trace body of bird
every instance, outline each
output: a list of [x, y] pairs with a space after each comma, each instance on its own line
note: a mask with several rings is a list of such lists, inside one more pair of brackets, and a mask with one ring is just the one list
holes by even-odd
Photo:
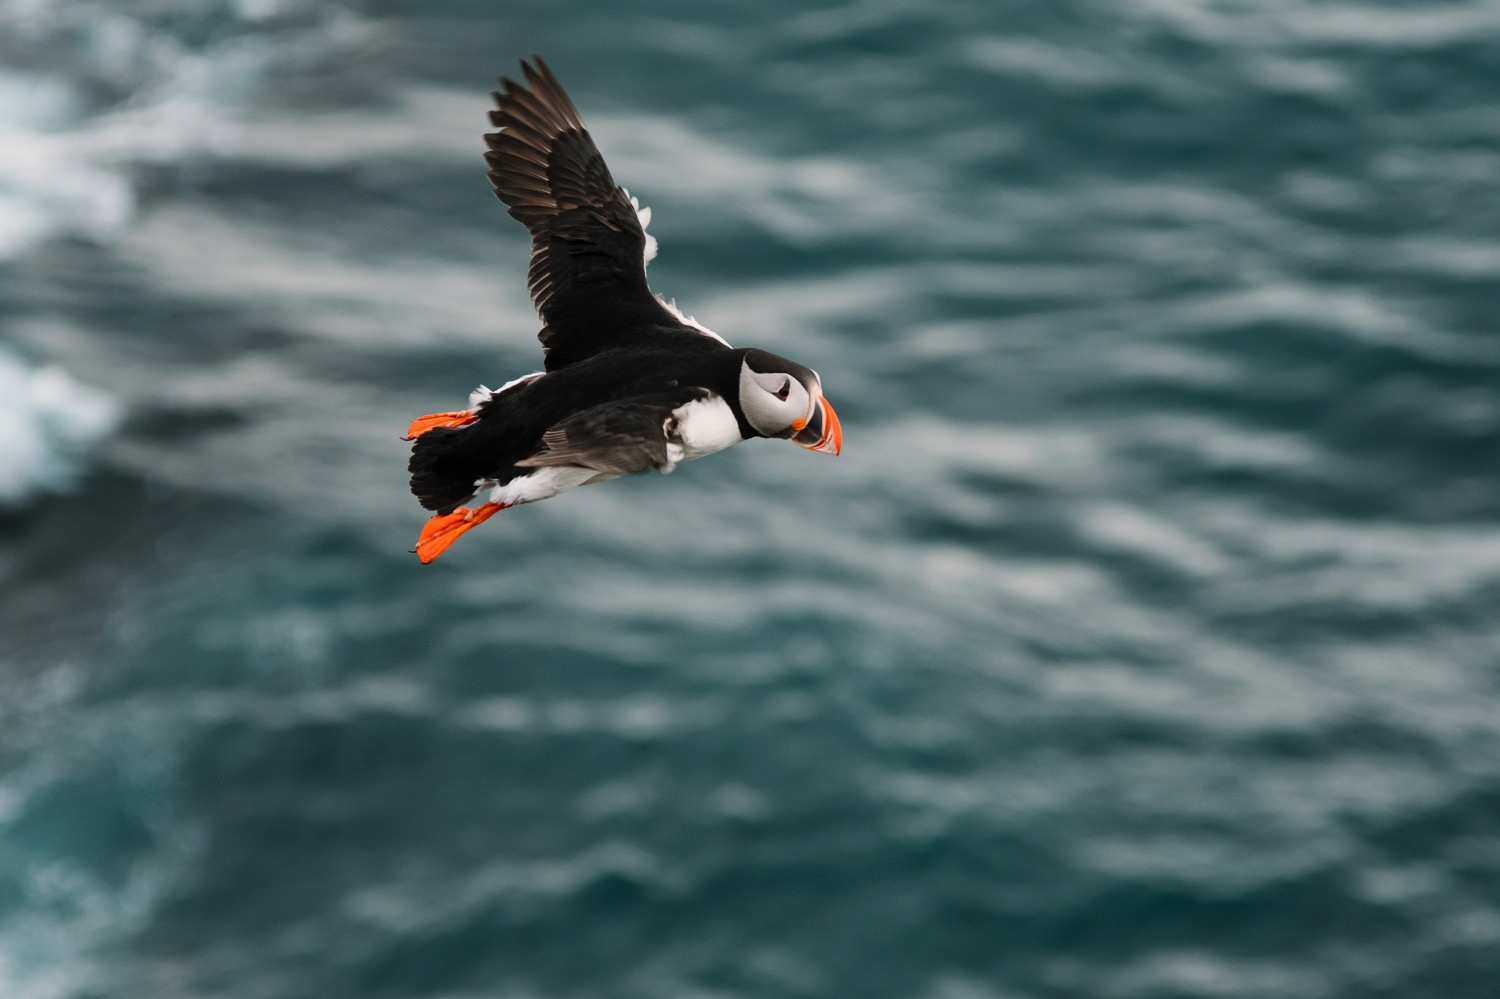
[[701, 457], [754, 437], [788, 438], [811, 450], [837, 454], [843, 440], [837, 416], [822, 396], [819, 375], [800, 364], [754, 348], [738, 350], [649, 291], [644, 272], [656, 245], [644, 230], [650, 214], [615, 183], [575, 109], [544, 63], [522, 64], [525, 85], [502, 78], [486, 157], [496, 194], [532, 234], [532, 253], [528, 285], [544, 326], [545, 369], [493, 389], [473, 391], [468, 409], [424, 416], [411, 423], [407, 437], [415, 441], [409, 465], [412, 492], [433, 513], [415, 549], [423, 562], [431, 562], [462, 534], [506, 507], [543, 500], [580, 485], [654, 469], [669, 473], [679, 461]]

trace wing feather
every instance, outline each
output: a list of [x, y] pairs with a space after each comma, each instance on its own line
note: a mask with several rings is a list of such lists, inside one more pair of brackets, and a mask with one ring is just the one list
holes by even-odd
[[523, 84], [503, 77], [489, 118], [498, 131], [486, 135], [489, 176], [495, 192], [514, 218], [526, 225], [533, 239], [527, 286], [545, 326], [539, 336], [547, 350], [547, 369], [554, 370], [602, 350], [621, 329], [677, 325], [677, 319], [650, 293], [645, 274], [648, 240], [636, 205], [615, 181], [573, 104], [544, 62], [533, 56], [535, 65], [522, 62]]
[[514, 463], [519, 467], [574, 466], [613, 475], [630, 475], [656, 469], [669, 473], [682, 455], [682, 442], [677, 426], [677, 413], [686, 403], [712, 396], [708, 389], [690, 387], [671, 392], [635, 397], [594, 406], [571, 416], [547, 430], [542, 437], [541, 448], [536, 454]]

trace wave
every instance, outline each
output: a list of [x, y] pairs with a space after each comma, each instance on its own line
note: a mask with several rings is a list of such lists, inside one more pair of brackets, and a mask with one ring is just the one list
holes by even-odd
[[136, 0], [0, 0], [0, 22], [7, 26], [0, 45], [0, 163], [0, 260], [10, 259], [50, 236], [75, 235], [104, 240], [122, 231], [138, 211], [136, 172], [144, 164], [190, 167], [194, 158], [234, 143], [241, 116], [292, 70], [328, 59], [341, 50], [369, 42], [370, 24], [341, 5], [301, 0], [211, 0], [194, 8]]
[[65, 491], [77, 482], [85, 466], [85, 457], [95, 444], [115, 428], [120, 415], [118, 403], [104, 393], [83, 384], [56, 365], [33, 367], [6, 353], [0, 352], [0, 469], [0, 507], [17, 507], [44, 493]]

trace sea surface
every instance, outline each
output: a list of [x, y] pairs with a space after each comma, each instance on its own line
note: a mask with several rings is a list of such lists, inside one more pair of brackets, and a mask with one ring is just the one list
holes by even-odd
[[[662, 999], [1496, 999], [1500, 985], [1500, 6], [1496, 0], [872, 0], [750, 4], [415, 0], [0, 0], [0, 995], [8, 999]], [[816, 367], [846, 431], [840, 458], [761, 440], [680, 468], [505, 512], [424, 568], [409, 551], [426, 516], [406, 491], [406, 422], [540, 366], [523, 231], [490, 195], [481, 158], [488, 90], [533, 51], [545, 55], [582, 110], [618, 179], [655, 211], [652, 285], [737, 345], [757, 345]]]

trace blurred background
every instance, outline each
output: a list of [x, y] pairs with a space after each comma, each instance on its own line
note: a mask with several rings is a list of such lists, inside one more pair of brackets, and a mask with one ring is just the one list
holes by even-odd
[[[0, 994], [15, 999], [393, 997], [859, 997], [863, 999], [1313, 999], [1500, 995], [1500, 334], [1500, 4], [1492, 0], [860, 0], [842, 4], [415, 0], [0, 0]], [[653, 285], [736, 344], [761, 346], [817, 367], [846, 428], [839, 459], [759, 441], [705, 461], [505, 513], [425, 569], [408, 553], [426, 516], [406, 492], [406, 422], [540, 366], [523, 231], [490, 195], [480, 156], [492, 78], [541, 51], [581, 108], [618, 179], [655, 211]]]

